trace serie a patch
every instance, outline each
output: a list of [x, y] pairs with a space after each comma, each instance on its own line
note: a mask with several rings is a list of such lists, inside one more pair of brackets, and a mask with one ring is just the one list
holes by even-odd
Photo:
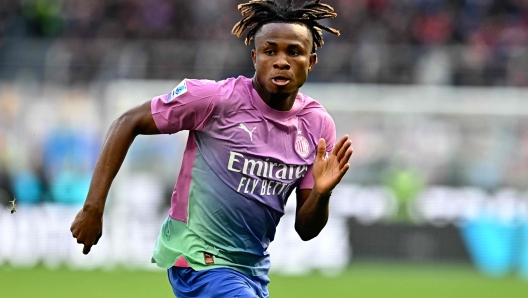
[[186, 79], [184, 79], [169, 93], [166, 101], [167, 103], [174, 99], [175, 98], [183, 94], [187, 93], [188, 90], [186, 84]]
[[206, 265], [210, 265], [214, 264], [214, 258], [212, 254], [204, 252], [203, 255], [204, 253], [204, 260]]

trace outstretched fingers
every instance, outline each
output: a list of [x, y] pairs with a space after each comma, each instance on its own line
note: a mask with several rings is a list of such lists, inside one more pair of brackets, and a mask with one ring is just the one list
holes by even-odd
[[348, 162], [353, 153], [353, 148], [351, 147], [352, 143], [349, 139], [343, 148], [340, 151], [338, 157], [340, 168], [344, 167]]
[[336, 144], [334, 148], [333, 153], [336, 157], [340, 165], [340, 167], [343, 167], [348, 161], [352, 153], [353, 152], [349, 152], [351, 149], [352, 141], [350, 140], [348, 135], [344, 135]]
[[340, 165], [339, 163], [340, 169], [340, 174], [343, 175], [345, 174], [348, 169], [349, 169], [350, 165], [348, 162], [350, 158], [353, 153], [353, 149], [351, 148], [349, 148], [346, 152], [345, 156], [344, 158], [340, 160]]
[[347, 140], [342, 146], [338, 152], [337, 155], [338, 160], [341, 161], [343, 160], [348, 152], [349, 149], [351, 148], [352, 142], [351, 140]]
[[[336, 165], [337, 161], [337, 168], [341, 176], [344, 175], [350, 166], [348, 162], [353, 153], [352, 142], [349, 138], [349, 134], [346, 134], [338, 140], [333, 149], [331, 155], [332, 164]], [[323, 161], [325, 158], [326, 148], [326, 144], [325, 139], [321, 138], [318, 143], [316, 160], [319, 160]]]
[[339, 139], [339, 140], [335, 145], [334, 150], [333, 148], [332, 154], [336, 156], [337, 157], [340, 151], [347, 141], [349, 137], [347, 134], [345, 135]]

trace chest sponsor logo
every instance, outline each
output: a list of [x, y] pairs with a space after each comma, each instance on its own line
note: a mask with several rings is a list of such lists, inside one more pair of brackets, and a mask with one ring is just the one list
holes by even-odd
[[309, 154], [309, 143], [307, 139], [303, 136], [302, 135], [302, 131], [299, 130], [295, 142], [295, 150], [301, 157], [306, 158]]
[[256, 128], [257, 127], [253, 127], [253, 129], [249, 130], [249, 129], [244, 123], [240, 123], [239, 125], [239, 129], [240, 128], [249, 134], [251, 141], [253, 141], [253, 133]]
[[264, 160], [259, 160], [247, 158], [241, 153], [230, 151], [230, 155], [227, 166], [228, 170], [234, 172], [243, 174], [240, 180], [237, 188], [237, 192], [242, 193], [258, 194], [263, 195], [274, 195], [285, 196], [298, 179], [304, 177], [308, 169], [308, 165], [295, 165], [272, 162], [267, 158]]

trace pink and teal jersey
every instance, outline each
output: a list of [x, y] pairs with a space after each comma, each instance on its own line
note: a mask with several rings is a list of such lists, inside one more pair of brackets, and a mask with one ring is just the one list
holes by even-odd
[[213, 81], [185, 79], [170, 93], [152, 99], [151, 106], [154, 121], [161, 132], [167, 135], [188, 129], [189, 135], [179, 176], [172, 195], [169, 216], [163, 225], [155, 247], [152, 260], [160, 267], [167, 268], [174, 266], [191, 267], [196, 270], [223, 267], [228, 267], [253, 276], [267, 275], [270, 264], [267, 249], [274, 237], [288, 197], [294, 189], [311, 189], [314, 183], [311, 168], [315, 158], [318, 139], [325, 138], [328, 152], [333, 149], [335, 142], [335, 126], [331, 117], [319, 103], [307, 96], [299, 93], [291, 111], [278, 111], [271, 108], [262, 100], [252, 85], [252, 80], [243, 76], [217, 82]]

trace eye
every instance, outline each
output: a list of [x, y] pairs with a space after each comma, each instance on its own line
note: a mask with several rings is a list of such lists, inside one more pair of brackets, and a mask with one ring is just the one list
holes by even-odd
[[268, 55], [272, 55], [276, 52], [272, 50], [271, 50], [267, 50], [264, 52]]
[[300, 52], [298, 51], [292, 51], [290, 54], [290, 55], [295, 56], [299, 56], [300, 54]]

